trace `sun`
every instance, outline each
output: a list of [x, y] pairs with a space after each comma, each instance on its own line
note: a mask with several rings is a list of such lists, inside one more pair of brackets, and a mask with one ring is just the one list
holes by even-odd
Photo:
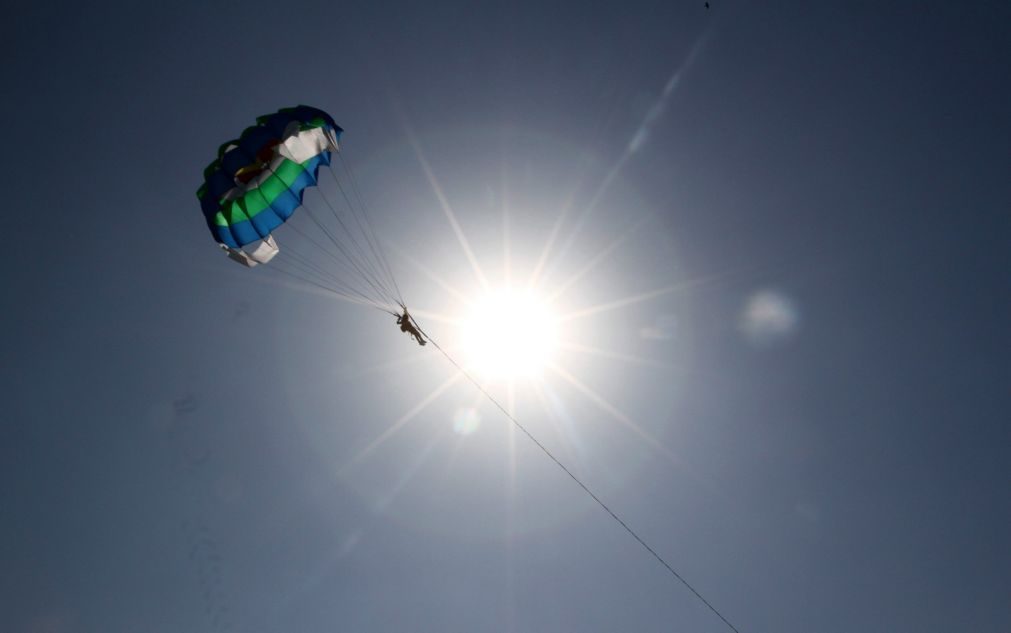
[[506, 287], [489, 292], [474, 303], [461, 328], [461, 348], [467, 368], [482, 379], [491, 381], [539, 378], [552, 359], [557, 348], [556, 329], [557, 319], [545, 302], [529, 291]]

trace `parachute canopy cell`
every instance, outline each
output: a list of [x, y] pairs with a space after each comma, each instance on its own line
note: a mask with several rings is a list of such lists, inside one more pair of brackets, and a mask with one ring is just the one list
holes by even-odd
[[220, 145], [217, 158], [204, 170], [204, 181], [197, 193], [206, 222], [213, 237], [218, 243], [235, 249], [266, 238], [287, 220], [302, 203], [305, 189], [316, 184], [320, 165], [330, 165], [331, 152], [337, 149], [342, 130], [326, 112], [309, 106], [299, 105], [257, 118], [256, 125], [246, 128], [237, 139]]

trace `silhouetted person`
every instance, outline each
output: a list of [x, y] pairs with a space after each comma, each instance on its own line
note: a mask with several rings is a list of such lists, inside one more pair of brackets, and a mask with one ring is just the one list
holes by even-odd
[[705, 8], [708, 10], [710, 8], [710, 4], [707, 0], [705, 3]]
[[412, 320], [405, 306], [403, 315], [398, 315], [396, 321], [399, 326], [401, 331], [408, 333], [414, 337], [418, 344], [422, 346], [426, 345], [426, 342], [412, 321]]

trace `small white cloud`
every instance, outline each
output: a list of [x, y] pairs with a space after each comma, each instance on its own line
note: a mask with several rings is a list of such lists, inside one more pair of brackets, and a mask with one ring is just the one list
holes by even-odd
[[796, 329], [799, 319], [798, 312], [792, 301], [780, 293], [768, 290], [763, 290], [751, 295], [746, 304], [739, 319], [739, 328], [748, 340], [754, 344], [764, 346], [778, 342], [789, 337]]

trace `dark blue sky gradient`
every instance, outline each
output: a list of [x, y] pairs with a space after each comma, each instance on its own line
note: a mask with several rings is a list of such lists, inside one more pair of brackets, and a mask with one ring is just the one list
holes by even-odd
[[[444, 358], [408, 343], [385, 314], [281, 285], [225, 260], [207, 233], [194, 192], [217, 146], [264, 113], [301, 102], [325, 109], [345, 128], [344, 145], [383, 238], [468, 295], [474, 276], [411, 145], [421, 148], [489, 278], [502, 278], [504, 205], [515, 278], [525, 279], [568, 199], [546, 286], [555, 287], [636, 222], [645, 222], [564, 297], [563, 313], [678, 284], [678, 290], [572, 321], [566, 335], [612, 356], [564, 353], [558, 364], [656, 442], [635, 433], [579, 387], [555, 375], [544, 389], [517, 392], [515, 414], [744, 633], [1011, 631], [1011, 414], [1011, 151], [1011, 7], [1002, 2], [713, 2], [709, 12], [698, 2], [181, 3], [18, 6], [0, 23], [5, 184], [0, 459], [0, 630], [32, 633], [360, 631], [723, 631], [727, 629], [464, 382], [452, 386], [384, 444], [362, 457], [362, 450], [453, 373]], [[453, 298], [401, 256], [390, 256], [404, 295], [421, 310], [456, 315]], [[780, 308], [768, 322], [741, 325], [748, 305], [763, 296]], [[476, 405], [481, 425], [470, 435], [453, 433], [453, 415]], [[441, 341], [453, 340], [451, 325], [431, 319], [425, 327]]]

